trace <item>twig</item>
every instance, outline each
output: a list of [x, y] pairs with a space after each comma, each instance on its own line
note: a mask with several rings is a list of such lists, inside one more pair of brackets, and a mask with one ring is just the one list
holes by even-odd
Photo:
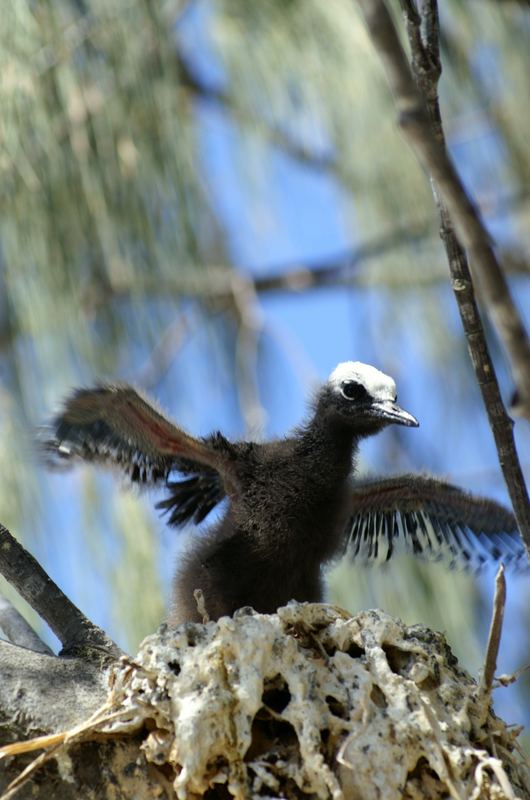
[[47, 623], [63, 645], [61, 655], [76, 656], [87, 659], [102, 658], [119, 658], [123, 653], [118, 647], [103, 631], [88, 620], [51, 579], [35, 559], [16, 540], [0, 522], [0, 572]]
[[35, 758], [8, 786], [5, 792], [0, 796], [0, 800], [11, 800], [15, 795], [29, 780], [34, 773], [45, 763], [49, 760], [61, 749], [61, 745], [57, 745], [45, 751]]
[[[519, 398], [519, 407], [530, 420], [530, 343], [518, 311], [514, 305], [503, 273], [486, 230], [460, 179], [452, 161], [443, 144], [437, 97], [437, 82], [440, 72], [440, 64], [437, 55], [437, 8], [434, 0], [422, 0], [422, 17], [418, 15], [413, 0], [403, 0], [412, 52], [413, 69], [418, 81], [417, 86], [384, 0], [359, 0], [372, 39], [382, 60], [398, 112], [399, 124], [424, 169], [429, 173], [452, 220], [462, 244], [469, 254], [474, 273], [486, 305], [509, 357]], [[436, 47], [425, 46], [422, 31], [431, 45], [436, 39]], [[432, 120], [440, 129], [433, 132]], [[429, 105], [428, 113], [422, 93]]]
[[446, 768], [446, 773], [443, 777], [447, 785], [451, 795], [456, 800], [464, 800], [457, 784], [458, 778], [454, 773], [454, 768], [444, 744], [444, 736], [439, 721], [428, 703], [423, 698], [420, 692], [417, 690], [417, 698], [423, 710], [427, 720], [431, 728], [434, 739], [438, 746], [440, 758]]
[[48, 655], [53, 655], [53, 651], [44, 643], [25, 619], [11, 603], [0, 594], [0, 627], [9, 641], [9, 642], [18, 646], [24, 647], [36, 652]]
[[[489, 275], [493, 265], [500, 272], [487, 235], [463, 187], [445, 148], [437, 95], [437, 84], [441, 70], [438, 51], [438, 20], [435, 0], [422, 0], [422, 17], [418, 14], [413, 0], [403, 0], [417, 86], [402, 48], [394, 25], [383, 0], [359, 0], [373, 41], [382, 59], [394, 97], [402, 128], [423, 166], [429, 173], [442, 224], [441, 232], [449, 262], [453, 285], [474, 369], [480, 387], [497, 448], [500, 463], [510, 496], [520, 532], [530, 559], [530, 504], [513, 437], [513, 424], [505, 410], [474, 296], [473, 287], [466, 256], [453, 229], [452, 216], [457, 221], [459, 234], [468, 248], [476, 270]], [[530, 396], [530, 346], [515, 309], [501, 292], [495, 318], [513, 315], [508, 337], [504, 328], [501, 332], [512, 359], [518, 387], [524, 386], [522, 397]], [[518, 341], [512, 353], [513, 334]], [[427, 112], [422, 93], [428, 105]], [[488, 295], [490, 305], [493, 299]]]
[[20, 772], [7, 787], [4, 793], [0, 796], [0, 800], [10, 800], [30, 779], [39, 768], [53, 757], [65, 751], [68, 745], [78, 743], [91, 736], [100, 726], [131, 713], [129, 709], [121, 709], [112, 713], [112, 701], [107, 700], [105, 704], [94, 712], [89, 719], [68, 730], [57, 733], [37, 737], [21, 742], [17, 742], [0, 747], [0, 760], [4, 758], [35, 751], [36, 749], [47, 748]]
[[506, 582], [503, 563], [501, 564], [496, 575], [494, 601], [487, 646], [484, 668], [481, 683], [480, 690], [484, 697], [489, 697], [491, 695], [497, 662], [501, 636], [506, 598]]
[[516, 682], [526, 672], [530, 670], [530, 664], [527, 664], [517, 670], [513, 673], [505, 674], [498, 675], [496, 679], [496, 686], [506, 688], [506, 687]]

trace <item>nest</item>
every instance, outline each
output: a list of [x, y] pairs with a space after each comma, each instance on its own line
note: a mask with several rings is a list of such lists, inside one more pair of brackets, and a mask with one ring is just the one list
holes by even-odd
[[142, 732], [142, 749], [148, 762], [158, 767], [179, 800], [205, 795], [209, 798], [352, 798], [356, 800], [453, 798], [478, 800], [528, 798], [523, 771], [516, 756], [516, 733], [492, 713], [489, 702], [470, 675], [460, 668], [443, 636], [419, 625], [408, 627], [380, 611], [365, 611], [353, 617], [330, 605], [292, 603], [270, 616], [244, 609], [220, 621], [163, 628], [145, 639], [135, 660], [125, 659], [113, 670], [108, 704], [85, 725], [66, 733], [56, 749], [93, 733], [121, 737]]

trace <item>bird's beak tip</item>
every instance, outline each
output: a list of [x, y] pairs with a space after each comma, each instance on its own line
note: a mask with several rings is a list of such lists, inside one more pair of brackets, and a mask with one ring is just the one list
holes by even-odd
[[419, 421], [415, 417], [399, 407], [396, 407], [396, 412], [397, 412], [395, 420], [398, 424], [401, 424], [407, 427], [419, 427]]
[[419, 427], [419, 421], [412, 415], [403, 409], [395, 403], [386, 402], [379, 406], [378, 410], [382, 417], [388, 420], [388, 422], [410, 427]]

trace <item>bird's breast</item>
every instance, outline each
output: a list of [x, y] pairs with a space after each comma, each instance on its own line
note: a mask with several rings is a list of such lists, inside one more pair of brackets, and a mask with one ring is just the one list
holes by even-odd
[[272, 470], [263, 468], [255, 473], [240, 493], [232, 499], [232, 511], [236, 526], [254, 541], [256, 548], [271, 557], [275, 556], [295, 563], [302, 556], [319, 563], [332, 557], [339, 547], [341, 542], [348, 510], [349, 484], [347, 479], [328, 484], [318, 476], [311, 474], [302, 475], [295, 469]]

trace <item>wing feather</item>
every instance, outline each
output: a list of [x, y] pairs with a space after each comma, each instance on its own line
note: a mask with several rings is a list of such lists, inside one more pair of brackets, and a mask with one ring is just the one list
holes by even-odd
[[[68, 467], [78, 461], [82, 461], [117, 467], [135, 483], [151, 486], [165, 483], [171, 494], [157, 505], [169, 513], [169, 524], [178, 526], [190, 521], [200, 522], [225, 495], [225, 484], [231, 481], [230, 444], [220, 434], [204, 439], [194, 438], [165, 418], [149, 401], [128, 385], [103, 384], [94, 388], [76, 390], [66, 401], [61, 411], [41, 434], [40, 443], [50, 465]], [[192, 476], [182, 481], [169, 479], [174, 472]]]
[[451, 567], [458, 566], [478, 570], [488, 561], [500, 561], [518, 567], [528, 567], [525, 548], [518, 532], [515, 518], [509, 510], [492, 500], [472, 495], [457, 487], [433, 478], [411, 475], [404, 475], [386, 479], [357, 483], [352, 492], [352, 514], [347, 524], [347, 551], [350, 556], [367, 562], [377, 559], [380, 553], [377, 540], [385, 541], [385, 561], [391, 557], [398, 543], [416, 555], [430, 560], [446, 560]]

